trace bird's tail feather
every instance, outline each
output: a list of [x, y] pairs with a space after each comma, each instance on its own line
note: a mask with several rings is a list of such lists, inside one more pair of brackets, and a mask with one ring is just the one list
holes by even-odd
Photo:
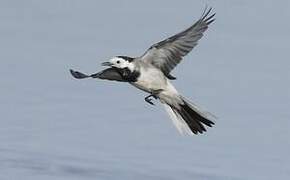
[[169, 116], [173, 122], [173, 123], [179, 132], [179, 133], [184, 134], [192, 134], [192, 132], [186, 123], [182, 118], [180, 115], [181, 114], [178, 114], [176, 110], [169, 105], [165, 103], [163, 103], [163, 105]]
[[181, 97], [182, 101], [182, 103], [178, 105], [178, 107], [164, 103], [163, 104], [170, 117], [180, 133], [183, 134], [187, 134], [191, 135], [205, 132], [206, 130], [204, 125], [211, 127], [214, 125], [213, 119], [216, 119], [216, 117], [208, 112], [202, 110], [197, 106], [195, 104], [191, 103], [183, 97]]

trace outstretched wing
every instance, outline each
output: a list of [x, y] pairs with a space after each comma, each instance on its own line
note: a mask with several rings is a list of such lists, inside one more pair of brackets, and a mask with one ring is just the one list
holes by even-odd
[[77, 79], [91, 78], [95, 78], [107, 80], [117, 81], [124, 82], [128, 82], [128, 81], [124, 79], [120, 73], [117, 68], [108, 68], [100, 72], [94, 74], [88, 75], [84, 73], [70, 69], [70, 72], [73, 77]]
[[162, 70], [165, 75], [171, 79], [176, 79], [170, 75], [170, 71], [181, 61], [183, 57], [189, 53], [197, 44], [199, 39], [203, 36], [203, 34], [207, 29], [209, 24], [213, 22], [215, 14], [210, 15], [212, 8], [205, 10], [201, 17], [197, 22], [187, 29], [171, 37], [164, 40], [153, 45], [146, 51], [144, 55], [141, 56], [141, 60], [147, 63], [151, 63], [156, 67]]

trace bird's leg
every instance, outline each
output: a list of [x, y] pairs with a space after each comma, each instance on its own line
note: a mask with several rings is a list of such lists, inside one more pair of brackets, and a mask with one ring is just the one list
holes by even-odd
[[154, 100], [150, 97], [152, 97], [156, 99], [157, 99], [157, 96], [153, 94], [148, 95], [150, 96], [145, 97], [145, 101], [150, 104], [152, 105], [156, 105], [151, 101]]

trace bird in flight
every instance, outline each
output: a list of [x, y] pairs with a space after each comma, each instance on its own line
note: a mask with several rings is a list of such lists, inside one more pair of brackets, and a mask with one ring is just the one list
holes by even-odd
[[181, 62], [182, 58], [188, 54], [197, 44], [210, 24], [215, 20], [214, 17], [216, 15], [211, 13], [212, 8], [206, 8], [198, 21], [185, 30], [153, 45], [141, 56], [137, 57], [119, 56], [115, 56], [108, 61], [101, 64], [104, 66], [109, 66], [109, 68], [97, 73], [90, 75], [85, 74], [78, 71], [70, 70], [72, 76], [78, 79], [89, 78], [89, 77], [123, 82], [127, 82], [139, 89], [150, 94], [145, 98], [145, 101], [154, 106], [153, 98], [159, 100], [166, 110], [178, 130], [182, 134], [188, 134], [190, 135], [202, 133], [206, 131], [205, 126], [212, 127], [214, 123], [215, 116], [203, 110], [183, 97], [175, 88], [170, 81], [176, 79], [170, 72]]

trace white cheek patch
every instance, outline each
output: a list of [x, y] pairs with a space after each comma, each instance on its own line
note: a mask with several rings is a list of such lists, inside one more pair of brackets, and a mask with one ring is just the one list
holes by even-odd
[[132, 63], [126, 62], [129, 64], [127, 66], [132, 73], [134, 70], [134, 64]]
[[[135, 68], [134, 64], [127, 61], [123, 59], [118, 57], [115, 57], [111, 59], [110, 62], [115, 65], [112, 66], [119, 68], [127, 68], [131, 71], [134, 71], [134, 66]], [[117, 63], [118, 60], [120, 63]]]

